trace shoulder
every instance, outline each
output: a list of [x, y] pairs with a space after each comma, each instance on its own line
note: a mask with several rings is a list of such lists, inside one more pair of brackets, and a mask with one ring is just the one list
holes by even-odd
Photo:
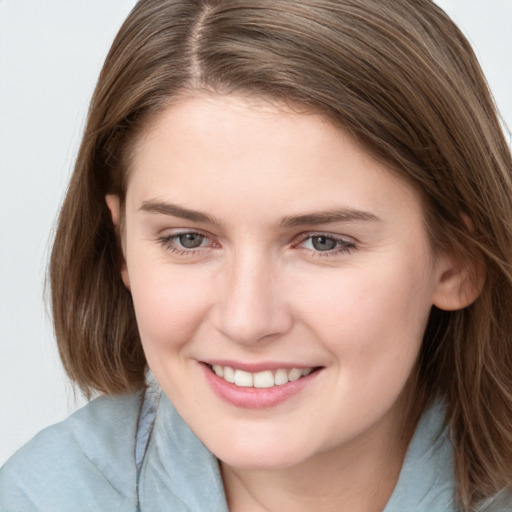
[[10, 459], [0, 471], [0, 508], [1, 512], [42, 510], [61, 511], [136, 510], [136, 470], [134, 454], [137, 424], [141, 403], [141, 392], [132, 394], [97, 398], [64, 421], [42, 431]]

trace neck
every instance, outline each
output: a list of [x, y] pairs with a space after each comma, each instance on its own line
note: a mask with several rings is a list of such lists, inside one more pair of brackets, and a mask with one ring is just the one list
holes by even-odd
[[273, 469], [239, 469], [220, 463], [230, 512], [275, 512], [284, 510], [325, 512], [323, 511], [382, 512], [395, 487], [407, 448], [416, 424], [417, 417], [405, 427], [404, 421], [396, 422], [397, 414], [390, 414], [390, 420], [368, 430], [346, 444], [318, 454], [292, 467]]

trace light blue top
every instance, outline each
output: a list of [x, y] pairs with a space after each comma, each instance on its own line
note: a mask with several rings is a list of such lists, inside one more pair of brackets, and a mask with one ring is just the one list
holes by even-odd
[[[134, 512], [228, 512], [218, 462], [191, 431], [159, 388], [150, 388], [143, 398], [141, 393], [96, 399], [61, 423], [44, 430], [12, 457], [0, 471], [0, 512], [6, 512], [92, 512], [111, 511]], [[454, 512], [453, 456], [444, 421], [443, 407], [438, 403], [427, 410], [420, 421], [407, 453], [398, 482], [384, 512]], [[482, 510], [505, 512], [512, 510], [512, 506], [494, 503]]]

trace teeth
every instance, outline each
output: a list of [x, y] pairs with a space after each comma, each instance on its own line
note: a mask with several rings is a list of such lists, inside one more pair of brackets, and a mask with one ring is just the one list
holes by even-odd
[[[223, 374], [224, 372], [223, 379], [230, 383], [234, 383], [235, 381], [235, 371], [230, 367], [224, 367]], [[222, 378], [222, 375], [218, 375], [221, 376]]]
[[296, 368], [292, 369], [288, 372], [288, 377], [289, 381], [295, 381], [299, 379], [302, 375], [302, 371], [299, 369], [294, 369]]
[[254, 374], [253, 379], [254, 383], [254, 387], [259, 388], [269, 388], [274, 386], [274, 374], [270, 371], [263, 371]]
[[235, 385], [242, 387], [253, 387], [253, 374], [245, 371], [240, 370], [236, 370], [235, 373], [235, 379], [234, 381]]
[[212, 369], [216, 374], [216, 375], [220, 377], [224, 377], [224, 370], [222, 366], [218, 365], [213, 365]]
[[215, 374], [230, 383], [234, 383], [236, 386], [243, 387], [268, 388], [275, 386], [279, 386], [299, 379], [310, 374], [314, 368], [305, 368], [303, 369], [293, 368], [289, 370], [285, 369], [279, 369], [274, 372], [269, 370], [253, 373], [241, 370], [236, 370], [228, 366], [213, 365], [212, 369]]
[[289, 382], [288, 377], [288, 371], [284, 369], [278, 369], [275, 373], [274, 377], [275, 383], [275, 385], [281, 385], [285, 384]]

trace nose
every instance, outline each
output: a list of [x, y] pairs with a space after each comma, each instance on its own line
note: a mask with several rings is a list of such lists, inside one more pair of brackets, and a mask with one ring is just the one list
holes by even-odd
[[271, 262], [271, 258], [266, 258], [252, 251], [246, 251], [243, 255], [239, 254], [224, 270], [219, 292], [214, 319], [217, 330], [233, 341], [240, 344], [252, 344], [270, 340], [286, 333], [291, 328], [293, 319], [279, 273], [276, 264]]

